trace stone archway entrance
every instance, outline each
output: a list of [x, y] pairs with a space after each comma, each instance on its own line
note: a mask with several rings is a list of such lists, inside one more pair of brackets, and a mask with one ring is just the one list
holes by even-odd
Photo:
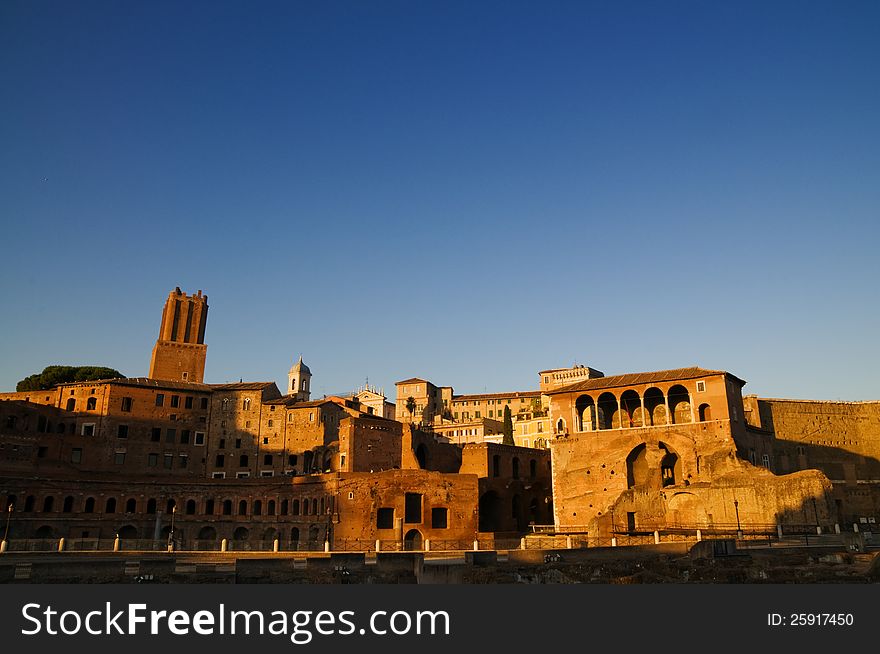
[[418, 529], [411, 529], [406, 534], [404, 538], [404, 550], [409, 551], [419, 551], [423, 549], [423, 542], [422, 535]]

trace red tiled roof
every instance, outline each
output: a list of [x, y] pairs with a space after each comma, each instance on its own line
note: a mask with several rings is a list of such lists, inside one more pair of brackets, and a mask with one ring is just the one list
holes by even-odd
[[216, 384], [210, 384], [211, 389], [220, 391], [225, 390], [263, 390], [270, 387], [275, 386], [275, 382], [240, 382], [238, 383]]
[[469, 394], [465, 395], [453, 395], [452, 400], [453, 402], [462, 400], [466, 401], [480, 399], [502, 399], [509, 398], [532, 397], [538, 397], [541, 395], [541, 391], [517, 391], [519, 392], [499, 393]]
[[548, 395], [636, 385], [700, 378], [713, 375], [726, 375], [745, 385], [745, 381], [725, 371], [704, 369], [699, 367], [693, 367], [642, 373], [630, 373], [585, 380], [566, 386], [557, 389], [545, 391]]

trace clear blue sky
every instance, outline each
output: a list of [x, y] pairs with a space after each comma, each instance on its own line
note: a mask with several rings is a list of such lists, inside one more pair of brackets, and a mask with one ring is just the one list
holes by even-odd
[[4, 0], [0, 7], [0, 204], [2, 215], [0, 389], [52, 363], [108, 365], [132, 377], [146, 374], [165, 296], [175, 287], [209, 294], [207, 381], [283, 380], [299, 352], [311, 367], [317, 394], [348, 390], [368, 379], [393, 393], [394, 381], [417, 375], [466, 393], [536, 388], [538, 370], [581, 362], [611, 374], [698, 365], [729, 370], [749, 381], [746, 391], [768, 396], [828, 399], [880, 399], [880, 255], [880, 2], [49, 2]]

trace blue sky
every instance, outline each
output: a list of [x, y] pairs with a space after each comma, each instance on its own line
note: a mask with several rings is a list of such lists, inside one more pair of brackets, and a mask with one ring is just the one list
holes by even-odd
[[827, 399], [879, 399], [880, 161], [880, 6], [875, 2], [710, 3], [700, 2], [7, 2], [0, 4], [0, 210], [5, 241], [0, 266], [0, 389], [52, 363], [110, 365], [133, 377], [146, 374], [165, 296], [175, 287], [209, 294], [207, 381], [283, 380], [299, 352], [311, 367], [317, 394], [350, 390], [368, 378], [393, 394], [394, 381], [417, 375], [466, 393], [536, 388], [538, 370], [581, 362], [611, 374], [698, 365], [728, 370], [749, 381], [745, 391], [767, 396]]

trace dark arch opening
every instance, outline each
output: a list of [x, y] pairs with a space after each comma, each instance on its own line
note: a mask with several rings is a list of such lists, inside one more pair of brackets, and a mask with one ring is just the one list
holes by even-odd
[[498, 494], [494, 491], [488, 491], [479, 499], [479, 530], [485, 532], [500, 531], [502, 520], [502, 503]]
[[588, 431], [595, 431], [597, 427], [596, 405], [592, 397], [588, 395], [581, 395], [576, 401], [575, 406], [578, 419], [577, 430], [581, 432]]
[[699, 421], [703, 422], [712, 420], [711, 413], [711, 408], [708, 403], [704, 403], [699, 406]]
[[185, 506], [185, 511], [187, 515], [194, 515], [196, 512], [196, 502], [192, 499], [188, 499]]
[[668, 398], [670, 411], [673, 424], [682, 424], [692, 422], [691, 407], [689, 394], [686, 388], [680, 385], [675, 385], [669, 389]]
[[612, 393], [606, 392], [600, 395], [597, 402], [599, 429], [611, 429], [618, 426], [615, 420], [618, 410], [617, 399]]
[[421, 469], [426, 469], [427, 465], [427, 449], [424, 444], [419, 444], [416, 450], [416, 457], [419, 465]]
[[646, 414], [646, 424], [654, 426], [666, 425], [666, 412], [664, 396], [661, 390], [655, 387], [651, 387], [644, 394], [644, 405]]
[[136, 499], [131, 498], [127, 500], [125, 508], [125, 513], [136, 513]]
[[407, 551], [419, 551], [423, 549], [422, 545], [423, 541], [421, 532], [417, 529], [411, 529], [405, 534], [404, 541], [404, 549]]
[[621, 394], [621, 403], [623, 427], [627, 428], [642, 427], [645, 423], [642, 414], [641, 399], [636, 391], [630, 389]]
[[134, 540], [138, 538], [138, 531], [136, 527], [132, 525], [126, 525], [119, 529], [118, 534], [119, 538], [123, 540]]
[[633, 449], [626, 458], [627, 474], [627, 487], [630, 488], [648, 483], [650, 477], [647, 462], [647, 446], [643, 443]]

